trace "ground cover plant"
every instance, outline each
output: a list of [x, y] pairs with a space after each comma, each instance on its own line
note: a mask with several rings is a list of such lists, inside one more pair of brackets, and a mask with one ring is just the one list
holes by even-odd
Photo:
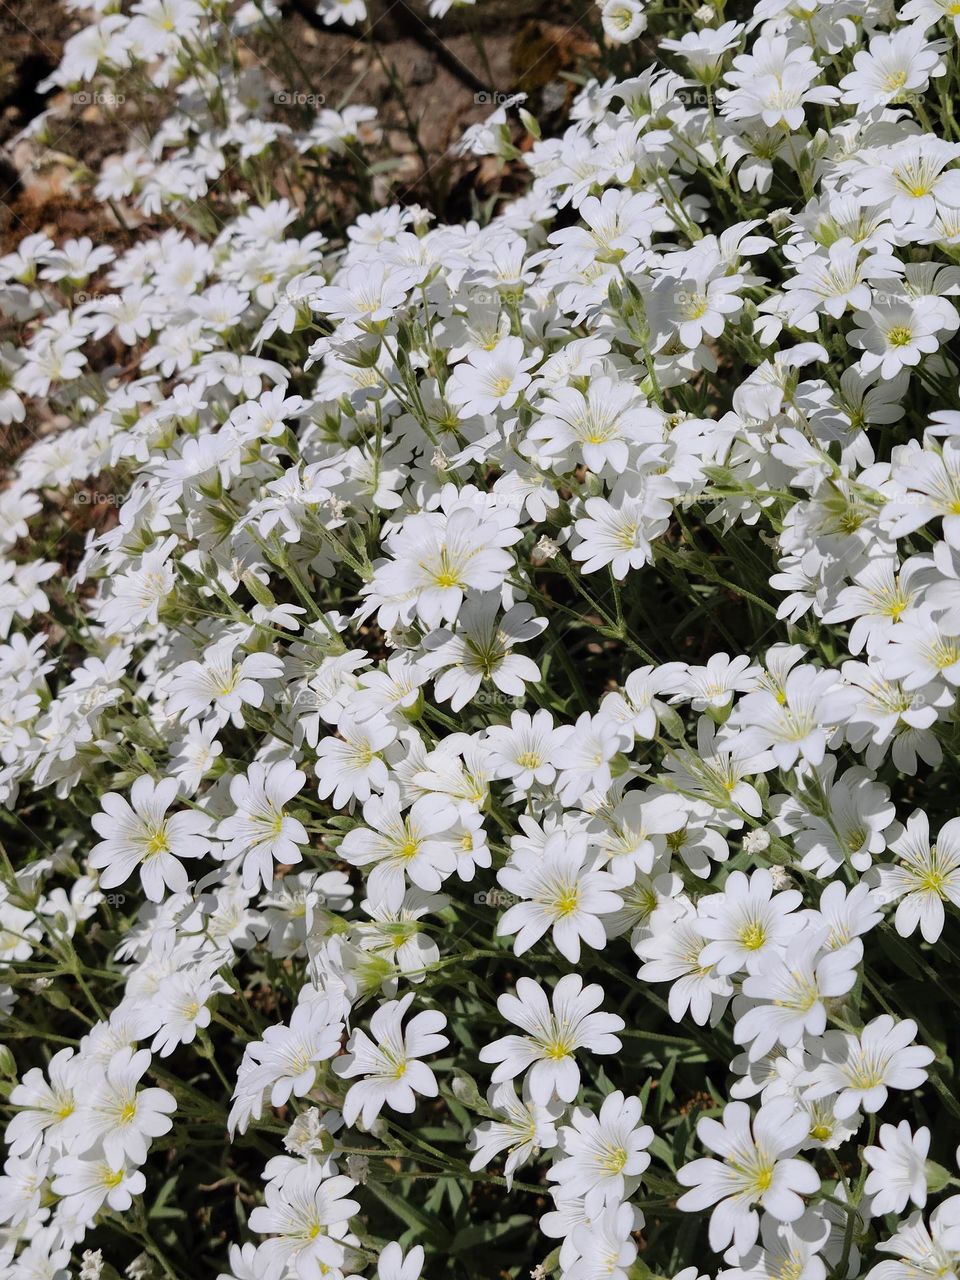
[[[400, 189], [376, 112], [297, 79], [298, 51], [273, 0], [103, 0], [86, 8], [45, 88], [103, 109], [126, 149], [86, 178], [110, 232], [71, 239], [28, 230], [0, 261], [0, 413], [11, 469], [0, 503], [0, 1070], [6, 1156], [0, 1183], [0, 1270], [12, 1280], [356, 1280], [650, 1280], [942, 1280], [960, 1267], [958, 1008], [960, 1004], [960, 396], [960, 7], [946, 0], [767, 0], [737, 9], [613, 0], [578, 17], [597, 54], [569, 83], [564, 121], [545, 129], [535, 100], [491, 84], [457, 151], [510, 174], [516, 196], [480, 201], [459, 221]], [[375, 32], [362, 0], [324, 1], [312, 18]], [[54, 109], [30, 128], [50, 148], [59, 134]], [[286, 85], [267, 68], [266, 49], [289, 61]]]

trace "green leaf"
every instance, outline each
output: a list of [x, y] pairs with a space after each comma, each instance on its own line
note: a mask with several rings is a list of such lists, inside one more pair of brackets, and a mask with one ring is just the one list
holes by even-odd
[[927, 1160], [925, 1167], [925, 1174], [928, 1191], [935, 1194], [944, 1189], [948, 1184], [952, 1176], [949, 1170], [932, 1160]]
[[366, 1185], [379, 1201], [401, 1221], [418, 1233], [426, 1233], [442, 1248], [449, 1242], [449, 1235], [442, 1223], [435, 1215], [417, 1207], [407, 1199], [394, 1193], [381, 1183], [370, 1180]]
[[658, 1120], [662, 1118], [665, 1105], [673, 1099], [672, 1082], [678, 1060], [678, 1054], [672, 1054], [658, 1084], [656, 1104], [656, 1116]]
[[167, 1208], [166, 1203], [177, 1187], [179, 1174], [174, 1174], [166, 1180], [148, 1209], [147, 1216], [149, 1220], [174, 1219], [186, 1219], [186, 1211], [177, 1206]]
[[451, 1253], [458, 1254], [482, 1244], [488, 1244], [496, 1240], [500, 1240], [513, 1233], [529, 1226], [534, 1220], [528, 1215], [513, 1215], [504, 1221], [476, 1224], [463, 1229], [455, 1235], [450, 1247]]

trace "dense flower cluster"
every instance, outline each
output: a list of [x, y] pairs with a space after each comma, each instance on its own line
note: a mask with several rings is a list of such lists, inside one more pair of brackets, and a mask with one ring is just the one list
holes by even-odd
[[[598, 16], [620, 75], [587, 82], [560, 137], [543, 137], [529, 114], [522, 160], [513, 103], [466, 133], [463, 149], [527, 166], [530, 189], [483, 224], [441, 225], [425, 209], [394, 204], [359, 215], [339, 240], [282, 176], [364, 159], [379, 135], [369, 108], [322, 109], [302, 130], [276, 117], [267, 76], [235, 50], [279, 21], [271, 1], [137, 0], [126, 13], [100, 2], [66, 48], [54, 85], [150, 83], [167, 93], [170, 112], [97, 177], [98, 198], [182, 221], [125, 249], [29, 234], [0, 263], [0, 301], [24, 337], [0, 349], [0, 423], [27, 423], [39, 398], [61, 417], [21, 455], [0, 507], [0, 798], [31, 832], [30, 856], [5, 858], [0, 903], [0, 1032], [24, 1057], [11, 1088], [0, 1199], [0, 1267], [13, 1280], [116, 1274], [182, 1277], [207, 1274], [163, 1227], [214, 1151], [223, 1280], [415, 1280], [419, 1274], [488, 1274], [469, 1252], [504, 1241], [530, 1250], [539, 1280], [933, 1278], [960, 1268], [960, 1196], [952, 1195], [960, 1113], [949, 1055], [958, 998], [960, 581], [960, 123], [960, 15], [945, 0], [763, 0], [739, 22], [706, 7], [681, 20], [639, 0], [607, 0]], [[66, 565], [41, 530], [92, 483], [116, 496], [117, 518]], [[323, 3], [330, 20], [363, 21], [363, 0]], [[233, 211], [215, 222], [210, 194], [227, 178]], [[668, 630], [666, 596], [688, 621]]]

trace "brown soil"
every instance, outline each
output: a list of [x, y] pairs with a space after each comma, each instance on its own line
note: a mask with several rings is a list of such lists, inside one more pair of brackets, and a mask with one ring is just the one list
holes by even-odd
[[[456, 155], [453, 148], [467, 125], [484, 119], [503, 97], [526, 91], [530, 108], [548, 130], [562, 122], [576, 87], [571, 77], [595, 67], [598, 52], [582, 14], [595, 11], [589, 0], [561, 0], [545, 19], [542, 0], [485, 0], [475, 8], [456, 8], [441, 23], [427, 17], [427, 0], [368, 0], [372, 22], [366, 36], [357, 29], [324, 27], [313, 12], [313, 0], [284, 0], [282, 27], [286, 50], [255, 37], [240, 50], [243, 62], [261, 67], [275, 91], [312, 95], [334, 109], [353, 103], [375, 106], [384, 132], [375, 199], [425, 204], [442, 220], [454, 221], [474, 216], [524, 188], [525, 166]], [[121, 154], [140, 126], [140, 114], [151, 116], [151, 102], [128, 103], [117, 111], [73, 100], [68, 92], [40, 92], [37, 87], [59, 63], [65, 41], [86, 23], [55, 0], [0, 0], [0, 253], [9, 252], [26, 235], [40, 231], [58, 240], [86, 235], [121, 252], [151, 228], [167, 225], [161, 217], [150, 223], [126, 204], [120, 214], [94, 199], [89, 180], [107, 156]], [[32, 402], [26, 423], [0, 431], [0, 477], [31, 440], [61, 428], [46, 406]], [[229, 217], [231, 188], [243, 180], [236, 173], [218, 184], [210, 203]], [[41, 141], [32, 135], [29, 126], [47, 109], [55, 112]], [[0, 339], [18, 340], [16, 330], [0, 321]], [[529, 139], [517, 130], [517, 145], [529, 146]], [[303, 125], [293, 108], [288, 123]]]
[[[429, 204], [442, 218], [470, 215], [470, 190], [481, 200], [495, 194], [480, 163], [451, 155], [451, 147], [467, 125], [484, 118], [503, 95], [527, 91], [531, 106], [548, 127], [562, 117], [575, 87], [567, 77], [594, 62], [597, 52], [581, 15], [590, 10], [589, 0], [564, 0], [544, 19], [541, 0], [485, 0], [481, 6], [455, 9], [441, 22], [427, 18], [424, 0], [371, 0], [371, 26], [366, 37], [356, 28], [325, 28], [313, 12], [311, 0], [287, 0], [281, 24], [289, 56], [255, 37], [241, 50], [245, 61], [261, 67], [278, 90], [321, 97], [328, 107], [360, 102], [377, 107], [385, 130], [386, 173], [392, 197]], [[1, 0], [0, 15], [0, 243], [4, 249], [32, 230], [116, 238], [117, 222], [83, 194], [83, 174], [97, 169], [107, 155], [122, 152], [140, 123], [132, 103], [114, 115], [96, 105], [74, 104], [66, 93], [42, 93], [36, 88], [60, 61], [64, 41], [84, 24], [81, 18], [64, 10], [58, 0]], [[21, 136], [30, 123], [48, 106], [58, 113], [45, 146]], [[151, 104], [136, 104], [148, 114]], [[411, 140], [412, 124], [420, 137]]]

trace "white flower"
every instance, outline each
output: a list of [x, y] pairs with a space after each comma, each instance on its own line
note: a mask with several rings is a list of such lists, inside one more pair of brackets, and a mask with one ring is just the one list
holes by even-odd
[[479, 1054], [481, 1061], [498, 1064], [493, 1075], [494, 1084], [511, 1079], [528, 1070], [527, 1083], [533, 1100], [545, 1106], [554, 1094], [565, 1102], [573, 1101], [579, 1087], [580, 1074], [574, 1054], [577, 1049], [585, 1048], [596, 1054], [616, 1053], [622, 1045], [615, 1032], [624, 1029], [624, 1021], [618, 1015], [595, 1012], [605, 997], [602, 988], [596, 984], [584, 986], [578, 974], [567, 974], [556, 984], [549, 1002], [545, 990], [530, 978], [522, 977], [517, 982], [516, 994], [501, 995], [497, 1002], [498, 1011], [510, 1022], [524, 1030], [525, 1036], [509, 1035], [483, 1047]]
[[560, 830], [549, 835], [541, 852], [515, 850], [507, 864], [497, 874], [498, 883], [522, 900], [511, 906], [497, 923], [497, 934], [515, 935], [514, 952], [518, 955], [525, 953], [549, 930], [556, 948], [573, 964], [580, 959], [581, 939], [598, 951], [606, 945], [606, 933], [600, 918], [619, 910], [623, 901], [615, 891], [618, 885], [617, 878], [591, 865], [586, 836], [571, 836]]
[[383, 790], [389, 774], [382, 753], [397, 737], [397, 728], [379, 713], [360, 722], [346, 711], [337, 721], [337, 737], [328, 736], [318, 745], [316, 767], [320, 798], [331, 796], [334, 807], [344, 809], [353, 799], [366, 802], [373, 792]]
[[742, 995], [759, 1002], [739, 1016], [734, 1031], [735, 1043], [750, 1045], [748, 1055], [752, 1060], [761, 1057], [779, 1043], [788, 1048], [800, 1042], [805, 1035], [818, 1036], [825, 1030], [827, 1019], [826, 1000], [845, 994], [854, 986], [863, 952], [862, 944], [857, 940], [840, 949], [825, 950], [829, 930], [813, 925], [799, 935], [791, 938], [784, 953], [761, 956], [747, 961], [748, 973], [742, 984]]
[[434, 1073], [419, 1057], [442, 1050], [450, 1041], [440, 1030], [447, 1025], [445, 1016], [437, 1010], [426, 1010], [417, 1014], [403, 1027], [402, 1022], [414, 998], [412, 992], [400, 999], [382, 1004], [371, 1018], [370, 1027], [373, 1039], [360, 1029], [353, 1032], [348, 1042], [346, 1055], [335, 1060], [334, 1069], [338, 1075], [348, 1078], [359, 1076], [365, 1077], [349, 1087], [343, 1105], [344, 1122], [349, 1126], [359, 1118], [368, 1130], [385, 1105], [398, 1112], [411, 1113], [416, 1109], [417, 1095], [436, 1098], [438, 1089]]
[[148, 1050], [135, 1051], [129, 1047], [118, 1050], [111, 1058], [102, 1077], [96, 1083], [91, 1079], [91, 1091], [83, 1101], [82, 1127], [77, 1135], [79, 1140], [74, 1153], [86, 1152], [95, 1144], [102, 1144], [104, 1156], [113, 1169], [119, 1168], [124, 1158], [136, 1165], [143, 1164], [152, 1140], [170, 1131], [173, 1125], [169, 1115], [176, 1110], [176, 1102], [172, 1094], [161, 1088], [138, 1089], [137, 1084], [150, 1066], [151, 1057]]
[[[685, 664], [669, 662], [656, 667], [646, 666], [631, 672], [624, 683], [622, 690], [606, 694], [601, 703], [601, 711], [604, 716], [611, 719], [626, 733], [629, 729], [635, 737], [644, 740], [652, 739], [657, 734], [658, 718], [665, 707], [658, 695], [663, 692], [672, 691], [685, 668]], [[633, 745], [629, 740], [627, 746]]]
[[643, 1214], [631, 1205], [615, 1203], [609, 1205], [595, 1218], [577, 1224], [572, 1231], [572, 1244], [578, 1256], [564, 1273], [572, 1280], [625, 1280], [639, 1250], [632, 1237], [643, 1225]]
[[101, 1152], [94, 1151], [85, 1156], [65, 1155], [56, 1162], [51, 1188], [62, 1200], [62, 1212], [70, 1218], [83, 1224], [91, 1223], [104, 1204], [117, 1213], [130, 1209], [134, 1197], [142, 1194], [146, 1186], [146, 1180], [143, 1174], [122, 1160], [111, 1161]]
[[477, 414], [490, 414], [511, 408], [531, 381], [529, 370], [539, 362], [540, 354], [537, 350], [531, 355], [525, 355], [522, 339], [515, 337], [505, 337], [490, 350], [479, 349], [471, 352], [467, 360], [458, 364], [446, 390], [447, 399], [459, 409], [461, 418], [465, 419]]
[[646, 30], [647, 17], [640, 0], [604, 0], [601, 16], [604, 33], [609, 41], [615, 44], [626, 44], [635, 39]]
[[550, 712], [541, 708], [532, 715], [520, 710], [512, 712], [509, 725], [493, 725], [487, 730], [486, 741], [491, 751], [491, 763], [496, 777], [510, 779], [519, 791], [529, 791], [535, 784], [550, 785], [556, 777], [556, 752], [571, 731], [567, 726], [555, 726]]
[[393, 1240], [383, 1248], [377, 1261], [377, 1272], [379, 1280], [419, 1280], [424, 1260], [424, 1251], [422, 1246], [418, 1245], [411, 1247], [405, 1256], [399, 1243]]
[[540, 670], [531, 658], [513, 652], [514, 644], [534, 639], [546, 628], [546, 619], [536, 617], [530, 604], [519, 604], [501, 614], [500, 593], [467, 597], [457, 617], [456, 630], [444, 628], [430, 633], [423, 642], [427, 652], [423, 660], [424, 672], [440, 672], [435, 683], [435, 694], [439, 701], [450, 701], [453, 712], [458, 712], [475, 697], [483, 684], [489, 681], [504, 694], [513, 697], [524, 697], [527, 683], [540, 681]]
[[615, 1091], [604, 1099], [598, 1115], [582, 1107], [574, 1108], [571, 1124], [560, 1129], [560, 1141], [563, 1158], [554, 1162], [548, 1174], [550, 1179], [559, 1183], [562, 1196], [584, 1196], [587, 1213], [596, 1212], [601, 1206], [617, 1204], [632, 1195], [651, 1160], [647, 1150], [654, 1137], [652, 1127], [639, 1124], [643, 1106], [639, 1097], [625, 1098], [623, 1092]]
[[245, 1131], [251, 1119], [260, 1119], [265, 1095], [275, 1107], [283, 1107], [291, 1096], [304, 1097], [316, 1082], [317, 1064], [334, 1056], [339, 1050], [343, 1026], [338, 1002], [323, 996], [302, 999], [293, 1012], [288, 1026], [281, 1024], [266, 1028], [262, 1041], [249, 1043], [245, 1049], [228, 1124], [230, 1131]]
[[859, 705], [860, 697], [856, 689], [845, 687], [835, 672], [802, 665], [789, 672], [781, 697], [766, 690], [759, 690], [741, 699], [730, 721], [744, 728], [742, 751], [769, 750], [780, 768], [790, 768], [799, 758], [815, 768], [821, 764], [836, 725], [845, 722]]
[[157, 1030], [150, 1049], [162, 1057], [169, 1056], [179, 1045], [193, 1043], [199, 1030], [206, 1029], [211, 1023], [212, 1011], [207, 1002], [212, 1000], [217, 993], [228, 993], [232, 990], [225, 980], [215, 975], [211, 976], [197, 969], [169, 974], [161, 982], [149, 1011], [145, 1011], [143, 1027], [149, 1025]]
[[669, 848], [669, 837], [680, 832], [687, 825], [688, 813], [673, 794], [631, 790], [610, 810], [604, 808], [590, 823], [591, 838], [599, 847], [606, 860], [606, 869], [612, 872], [618, 881], [625, 879], [629, 885], [638, 871], [645, 874], [653, 872], [656, 861]]
[[585, 394], [571, 387], [560, 388], [538, 403], [538, 416], [527, 436], [528, 440], [537, 442], [537, 451], [564, 472], [581, 461], [598, 475], [606, 470], [614, 477], [623, 473], [627, 466], [631, 442], [652, 442], [659, 439], [661, 416], [655, 411], [644, 407], [636, 389], [628, 383], [618, 383], [609, 378], [598, 378], [591, 382]]
[[716, 965], [719, 975], [730, 974], [747, 967], [748, 962], [762, 962], [788, 945], [802, 927], [803, 919], [794, 914], [803, 899], [799, 891], [789, 890], [774, 894], [771, 873], [765, 869], [757, 869], [749, 878], [739, 871], [731, 872], [721, 893], [709, 895], [701, 900], [698, 926], [701, 934], [709, 940], [700, 955], [701, 964]]
[[811, 1195], [820, 1189], [820, 1178], [810, 1164], [793, 1156], [809, 1133], [807, 1120], [788, 1099], [777, 1099], [763, 1105], [753, 1118], [745, 1102], [730, 1102], [724, 1107], [722, 1122], [705, 1116], [698, 1121], [697, 1134], [701, 1142], [722, 1159], [698, 1159], [680, 1168], [677, 1177], [681, 1185], [691, 1187], [677, 1202], [680, 1209], [697, 1212], [715, 1204], [710, 1220], [709, 1237], [711, 1248], [719, 1251], [731, 1242], [741, 1255], [755, 1243], [759, 1229], [759, 1219], [752, 1206], [758, 1204], [778, 1222], [795, 1222], [805, 1210], [801, 1195]]
[[303, 860], [299, 846], [308, 844], [308, 835], [302, 823], [288, 814], [284, 806], [304, 787], [307, 777], [288, 760], [268, 766], [260, 763], [250, 764], [246, 775], [238, 775], [231, 780], [229, 793], [237, 812], [221, 821], [216, 832], [226, 842], [224, 857], [242, 859], [243, 885], [250, 890], [261, 884], [269, 889], [274, 879], [274, 862], [295, 864]]
[[840, 80], [843, 102], [865, 110], [901, 100], [911, 95], [921, 94], [927, 89], [930, 75], [942, 75], [945, 69], [936, 46], [926, 41], [922, 25], [902, 27], [889, 34], [874, 35], [867, 50], [858, 50], [853, 57], [854, 70]]
[[103, 838], [90, 852], [90, 865], [101, 870], [99, 882], [104, 889], [124, 884], [137, 869], [147, 897], [156, 902], [161, 901], [166, 890], [182, 894], [190, 882], [180, 859], [204, 856], [212, 849], [207, 834], [211, 829], [211, 819], [199, 811], [187, 810], [167, 816], [167, 810], [177, 797], [178, 784], [175, 778], [166, 778], [157, 783], [146, 774], [136, 780], [131, 789], [129, 802], [118, 794], [108, 793], [101, 798], [102, 812], [91, 819], [94, 828]]
[[837, 320], [850, 308], [865, 312], [872, 304], [871, 283], [890, 281], [895, 288], [903, 269], [895, 257], [876, 253], [862, 257], [863, 248], [846, 235], [832, 243], [825, 254], [813, 253], [800, 263], [796, 274], [783, 283], [792, 307], [791, 323], [796, 324], [815, 312], [822, 312]]
[[674, 701], [690, 699], [693, 710], [703, 712], [709, 708], [722, 709], [730, 706], [736, 693], [749, 691], [756, 688], [761, 670], [758, 666], [752, 664], [747, 656], [740, 655], [731, 659], [727, 653], [718, 653], [711, 656], [705, 666], [692, 666], [675, 682], [678, 692]]
[[481, 1122], [471, 1134], [471, 1147], [475, 1152], [470, 1163], [471, 1170], [483, 1169], [497, 1155], [505, 1149], [508, 1153], [503, 1172], [509, 1189], [517, 1168], [541, 1150], [555, 1147], [558, 1139], [555, 1123], [564, 1109], [563, 1104], [556, 1100], [545, 1105], [535, 1102], [524, 1094], [523, 1098], [518, 1097], [512, 1080], [492, 1086], [488, 1093], [489, 1105], [501, 1118]]
[[250, 1229], [272, 1237], [258, 1246], [258, 1254], [265, 1264], [265, 1276], [270, 1280], [277, 1280], [291, 1268], [294, 1275], [305, 1276], [326, 1269], [339, 1267], [344, 1258], [344, 1250], [339, 1238], [350, 1218], [359, 1211], [361, 1205], [347, 1197], [355, 1184], [343, 1174], [325, 1178], [317, 1162], [298, 1163], [281, 1181], [268, 1181], [264, 1194], [266, 1203], [255, 1207], [249, 1217]]
[[900, 937], [910, 937], [918, 926], [925, 940], [933, 944], [939, 939], [945, 924], [944, 901], [960, 907], [960, 818], [951, 819], [941, 828], [934, 845], [930, 841], [928, 816], [921, 810], [917, 810], [908, 818], [904, 833], [889, 846], [899, 859], [898, 864], [878, 866], [873, 874], [879, 882], [879, 893], [884, 901], [899, 901], [894, 922]]
[[803, 1076], [805, 1099], [834, 1098], [833, 1108], [836, 1116], [841, 1119], [851, 1116], [861, 1105], [866, 1113], [876, 1112], [885, 1104], [889, 1088], [912, 1090], [920, 1087], [926, 1078], [925, 1068], [933, 1061], [934, 1051], [924, 1046], [909, 1047], [917, 1032], [916, 1024], [911, 1018], [897, 1022], [889, 1015], [883, 1014], [869, 1022], [859, 1035], [833, 1030], [825, 1032], [817, 1047], [822, 1060]]
[[326, 286], [318, 291], [311, 300], [311, 308], [336, 320], [375, 324], [391, 319], [397, 307], [402, 304], [408, 291], [415, 282], [415, 272], [374, 261], [368, 261], [351, 267], [339, 278], [341, 282]]
[[[826, 812], [821, 812], [821, 804], [804, 792], [806, 803], [800, 806], [797, 818], [800, 828], [794, 837], [797, 849], [802, 854], [801, 867], [822, 877], [833, 875], [848, 861], [856, 871], [863, 872], [870, 868], [875, 857], [886, 849], [888, 836], [898, 829], [893, 824], [896, 808], [890, 801], [888, 788], [876, 782], [872, 773], [858, 766], [848, 769], [837, 781], [831, 781], [835, 760], [830, 756], [817, 780], [821, 793], [827, 800]], [[792, 810], [786, 806], [781, 810], [780, 819], [793, 825]]]
[[652, 558], [651, 540], [664, 532], [668, 504], [662, 500], [663, 485], [651, 480], [639, 495], [624, 495], [616, 505], [601, 497], [588, 498], [584, 505], [586, 515], [576, 521], [576, 532], [582, 540], [571, 553], [574, 560], [583, 562], [583, 573], [592, 573], [609, 565], [615, 577], [623, 581], [630, 569], [638, 569]]
[[556, 786], [559, 797], [567, 805], [582, 797], [587, 790], [594, 788], [602, 792], [608, 789], [612, 780], [610, 764], [619, 751], [620, 737], [615, 725], [601, 715], [592, 716], [585, 711], [578, 719], [572, 730], [554, 747], [553, 760], [559, 775]]
[[949, 686], [960, 684], [960, 639], [947, 633], [942, 624], [934, 620], [928, 609], [918, 608], [902, 620], [890, 633], [885, 644], [878, 646], [877, 659], [887, 679], [898, 681], [906, 691], [913, 692], [937, 680]]
[[930, 1131], [924, 1126], [912, 1133], [909, 1123], [904, 1120], [897, 1125], [885, 1124], [879, 1127], [880, 1145], [864, 1147], [863, 1156], [871, 1171], [864, 1185], [866, 1195], [871, 1196], [870, 1213], [875, 1216], [891, 1213], [902, 1213], [909, 1200], [922, 1209], [926, 1203], [927, 1191], [926, 1163], [930, 1142]]
[[73, 1049], [68, 1047], [60, 1050], [51, 1057], [45, 1073], [38, 1067], [29, 1068], [10, 1094], [10, 1103], [20, 1109], [7, 1125], [5, 1138], [14, 1157], [32, 1151], [40, 1142], [56, 1150], [69, 1150], [72, 1134], [80, 1123], [78, 1086], [82, 1075], [79, 1058], [75, 1057]]
[[448, 515], [427, 511], [408, 516], [386, 544], [393, 558], [378, 564], [371, 581], [362, 591], [378, 609], [380, 626], [389, 626], [399, 618], [409, 622], [415, 615], [430, 629], [457, 618], [467, 590], [498, 591], [515, 560], [506, 548], [519, 539], [520, 533], [513, 525], [502, 525], [492, 519], [486, 519], [472, 506], [460, 505]]
[[392, 781], [386, 785], [382, 796], [372, 796], [363, 806], [364, 826], [358, 826], [346, 834], [339, 848], [340, 856], [355, 866], [372, 867], [368, 880], [368, 893], [395, 905], [402, 899], [407, 879], [424, 891], [436, 891], [457, 866], [451, 840], [441, 838], [449, 833], [457, 818], [456, 809], [443, 797], [435, 795], [420, 796], [405, 813], [399, 786]]
[[772, 1215], [764, 1214], [760, 1226], [760, 1241], [744, 1254], [736, 1253], [737, 1265], [731, 1269], [729, 1280], [770, 1280], [774, 1277], [796, 1274], [797, 1280], [825, 1280], [827, 1268], [821, 1252], [828, 1248], [832, 1231], [832, 1222], [821, 1212], [811, 1208], [792, 1223], [778, 1222]]
[[955, 1196], [945, 1201], [931, 1213], [929, 1230], [918, 1210], [904, 1220], [889, 1240], [880, 1242], [877, 1247], [879, 1251], [895, 1255], [897, 1261], [882, 1260], [869, 1274], [876, 1280], [882, 1280], [882, 1276], [905, 1277], [919, 1273], [950, 1273], [953, 1269], [958, 1235], [957, 1224], [957, 1211], [960, 1207]]
[[960, 146], [927, 133], [917, 138], [909, 138], [877, 153], [880, 163], [865, 164], [853, 170], [851, 178], [864, 192], [864, 204], [885, 204], [889, 210], [889, 215], [895, 225], [902, 226], [912, 222], [925, 227], [932, 222], [940, 203], [955, 207], [960, 205], [960, 170], [946, 170], [946, 166], [960, 155]]
[[[389, 896], [363, 900], [361, 907], [370, 918], [369, 922], [356, 922], [355, 931], [361, 949], [382, 958], [394, 969], [416, 984], [423, 981], [430, 967], [440, 959], [440, 949], [431, 936], [417, 928], [417, 921], [442, 908], [446, 901], [442, 896], [411, 888], [404, 893], [399, 905], [394, 905]], [[383, 988], [388, 994], [395, 994], [397, 980], [385, 977]]]
[[110, 594], [99, 608], [99, 617], [109, 636], [126, 631], [134, 632], [145, 624], [157, 625], [160, 610], [174, 589], [176, 578], [176, 570], [169, 560], [178, 540], [171, 536], [152, 547], [142, 555], [137, 566], [111, 579]]
[[172, 683], [167, 709], [170, 714], [179, 713], [184, 721], [193, 721], [211, 709], [214, 721], [219, 727], [229, 721], [242, 729], [244, 723], [242, 708], [244, 703], [258, 709], [263, 705], [265, 694], [261, 681], [277, 679], [284, 673], [282, 660], [268, 653], [249, 653], [238, 662], [233, 661], [237, 641], [228, 638], [212, 646], [205, 651], [201, 662], [187, 662], [179, 668]]
[[[737, 46], [744, 32], [743, 24], [728, 21], [715, 28], [707, 26], [698, 31], [688, 31], [678, 40], [669, 38], [661, 42], [662, 47], [678, 54], [685, 60], [696, 77], [703, 83], [712, 83], [717, 77], [719, 65], [725, 53]], [[709, 6], [705, 6], [693, 16], [699, 21], [710, 22], [715, 13]]]
[[859, 364], [865, 375], [877, 371], [883, 379], [894, 378], [903, 368], [917, 366], [923, 357], [937, 351], [940, 344], [938, 335], [942, 328], [942, 318], [936, 311], [923, 309], [907, 300], [877, 303], [867, 311], [857, 311], [854, 316], [854, 327], [847, 337], [851, 345], [863, 351]]
[[680, 902], [661, 911], [654, 910], [648, 920], [649, 936], [638, 940], [633, 947], [643, 963], [638, 976], [646, 982], [672, 982], [668, 1003], [668, 1011], [674, 1022], [681, 1022], [688, 1011], [697, 1025], [718, 1020], [733, 990], [730, 979], [718, 972], [716, 965], [705, 963], [702, 958], [706, 942], [696, 910], [689, 902]]

